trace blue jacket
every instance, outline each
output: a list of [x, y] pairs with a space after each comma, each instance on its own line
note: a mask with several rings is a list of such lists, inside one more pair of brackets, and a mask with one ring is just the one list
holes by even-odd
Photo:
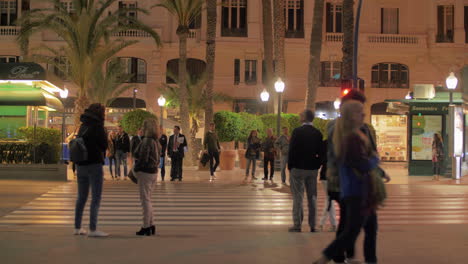
[[378, 166], [379, 160], [377, 157], [374, 156], [369, 159], [363, 159], [357, 168], [354, 164], [353, 168], [349, 165], [344, 164], [340, 164], [339, 170], [340, 180], [340, 186], [341, 198], [344, 198], [354, 196], [366, 196], [367, 192], [367, 186], [360, 175], [356, 175], [355, 170], [359, 171], [364, 172], [370, 171]]

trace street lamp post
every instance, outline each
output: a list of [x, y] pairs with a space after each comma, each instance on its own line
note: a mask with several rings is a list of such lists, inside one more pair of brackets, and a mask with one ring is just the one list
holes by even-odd
[[133, 91], [133, 108], [135, 111], [136, 107], [136, 93], [138, 92], [137, 88], [134, 88]]
[[268, 102], [270, 96], [266, 89], [263, 89], [262, 93], [260, 94], [261, 100], [265, 105], [265, 113], [268, 111], [266, 111], [267, 106], [266, 102]]
[[158, 101], [158, 105], [160, 106], [160, 125], [162, 128], [163, 124], [163, 107], [165, 106], [166, 100], [163, 95], [160, 95], [160, 96], [157, 101]]
[[279, 137], [281, 133], [280, 132], [281, 125], [280, 122], [281, 122], [282, 102], [281, 98], [283, 91], [284, 93], [285, 86], [284, 82], [280, 79], [282, 78], [277, 78], [279, 79], [274, 83], [275, 89], [278, 94], [278, 105], [277, 124], [277, 136]]
[[65, 122], [66, 116], [65, 107], [64, 102], [65, 104], [65, 100], [68, 96], [68, 89], [64, 89], [60, 91], [60, 96], [62, 100], [63, 108], [64, 106], [62, 113], [62, 124], [61, 128], [62, 132], [61, 157], [61, 162], [64, 163], [64, 152], [65, 134]]
[[461, 153], [456, 153], [455, 148], [455, 134], [456, 130], [455, 123], [455, 115], [456, 107], [453, 103], [453, 91], [457, 88], [458, 80], [452, 71], [446, 80], [446, 84], [450, 94], [449, 107], [449, 153], [451, 158], [452, 170], [452, 179], [460, 179], [461, 175], [461, 166], [460, 162], [461, 158]]

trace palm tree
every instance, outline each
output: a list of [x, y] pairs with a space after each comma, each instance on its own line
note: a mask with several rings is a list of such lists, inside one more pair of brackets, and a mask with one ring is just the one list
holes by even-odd
[[274, 6], [273, 5], [274, 19], [275, 17], [274, 24], [274, 40], [276, 60], [275, 71], [276, 77], [280, 77], [280, 78], [284, 79], [285, 75], [285, 59], [284, 54], [285, 32], [285, 17], [284, 13], [285, 7], [285, 0], [273, 0]]
[[215, 63], [216, 37], [217, 15], [217, 0], [206, 0], [207, 21], [206, 48], [206, 59], [207, 67], [206, 72], [207, 72], [206, 95], [205, 123], [205, 126], [209, 125], [213, 119], [213, 95]]
[[353, 49], [354, 41], [353, 43], [354, 20], [354, 0], [343, 0], [343, 45], [342, 49], [343, 53], [342, 68], [343, 66], [342, 75], [342, 79], [346, 80], [350, 80], [352, 78], [353, 70]]
[[[152, 6], [154, 7], [162, 7], [177, 18], [178, 24], [176, 32], [179, 38], [179, 52], [178, 77], [180, 90], [179, 94], [181, 102], [179, 106], [182, 131], [185, 133], [190, 130], [190, 123], [188, 103], [188, 95], [186, 74], [187, 70], [186, 66], [187, 62], [187, 40], [189, 33], [189, 26], [201, 13], [203, 4], [203, 0], [164, 0], [159, 4]], [[193, 143], [189, 137], [188, 144], [190, 147]], [[193, 160], [189, 159], [187, 163], [192, 164]]]
[[[274, 94], [273, 83], [273, 40], [272, 17], [272, 11], [271, 0], [262, 0], [262, 13], [263, 31], [264, 57], [265, 65], [264, 63], [265, 71], [265, 76], [266, 80], [264, 80], [265, 85], [267, 89], [270, 94]], [[270, 100], [268, 112], [273, 112], [273, 106], [274, 104], [273, 100]]]
[[[188, 110], [190, 121], [190, 141], [195, 142], [197, 132], [198, 133], [208, 99], [207, 94], [207, 90], [204, 88], [208, 80], [208, 72], [205, 72], [201, 77], [196, 75], [191, 75], [187, 73], [186, 78], [186, 89], [188, 97], [186, 101], [188, 104]], [[179, 84], [180, 84], [178, 77], [174, 74], [168, 71], [168, 76], [175, 81], [176, 84], [163, 84], [160, 90], [161, 92], [167, 100], [167, 107], [180, 107], [182, 100], [180, 95], [182, 90]], [[226, 102], [233, 99], [224, 93], [214, 92], [211, 99], [215, 102]], [[196, 146], [192, 146], [192, 159], [195, 160], [196, 156], [200, 149], [196, 149]]]
[[124, 84], [128, 81], [133, 77], [133, 74], [125, 74], [125, 68], [117, 58], [113, 58], [115, 59], [110, 60], [107, 67], [105, 72], [100, 69], [94, 73], [91, 83], [95, 89], [90, 89], [88, 92], [88, 98], [93, 102], [100, 103], [104, 105], [109, 106], [113, 99], [117, 97], [125, 91], [136, 87], [134, 84]]
[[310, 46], [310, 53], [308, 75], [308, 88], [306, 92], [306, 97], [305, 108], [308, 109], [315, 110], [316, 95], [319, 85], [320, 64], [320, 60], [322, 44], [322, 32], [324, 9], [324, 0], [315, 0], [314, 6], [314, 10], [313, 14], [311, 35]]
[[[64, 43], [58, 49], [43, 45], [35, 48], [49, 53], [50, 63], [58, 67], [58, 61], [65, 56], [70, 63], [71, 70], [67, 73], [67, 78], [78, 87], [78, 99], [75, 107], [75, 124], [79, 125], [79, 117], [88, 103], [88, 92], [92, 89], [91, 82], [94, 74], [105, 66], [105, 62], [125, 48], [139, 42], [135, 40], [128, 40], [112, 37], [131, 29], [147, 32], [155, 41], [156, 45], [160, 45], [160, 38], [155, 31], [135, 18], [124, 15], [131, 10], [148, 14], [146, 10], [135, 8], [120, 8], [114, 12], [109, 9], [118, 0], [104, 0], [100, 1], [88, 0], [72, 0], [75, 12], [69, 12], [62, 4], [60, 0], [47, 0], [52, 8], [35, 9], [28, 12], [18, 21], [21, 28], [17, 39], [21, 47], [25, 46], [32, 34], [47, 31], [55, 33]], [[47, 55], [34, 55], [32, 59], [43, 60]]]

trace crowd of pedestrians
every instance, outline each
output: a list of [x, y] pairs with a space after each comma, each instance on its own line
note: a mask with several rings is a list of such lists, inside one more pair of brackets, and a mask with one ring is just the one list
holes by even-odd
[[[302, 125], [292, 131], [291, 135], [286, 127], [282, 128], [282, 134], [276, 139], [271, 128], [266, 130], [266, 136], [262, 141], [258, 136], [258, 130], [252, 130], [247, 140], [245, 158], [247, 162], [244, 180], [256, 179], [256, 163], [263, 152], [264, 180], [273, 180], [275, 168], [275, 159], [280, 159], [282, 183], [287, 186], [287, 171], [289, 171], [289, 181], [293, 202], [292, 214], [293, 224], [288, 232], [302, 232], [302, 223], [304, 218], [303, 199], [306, 192], [308, 208], [308, 224], [311, 232], [323, 231], [328, 218], [330, 223], [330, 231], [336, 231], [336, 238], [323, 250], [322, 256], [313, 263], [320, 264], [327, 263], [332, 260], [336, 263], [352, 262], [355, 255], [354, 245], [360, 230], [364, 230], [364, 255], [366, 263], [377, 263], [376, 245], [377, 239], [377, 210], [385, 198], [382, 188], [376, 188], [379, 182], [389, 181], [389, 177], [380, 169], [375, 136], [368, 125], [364, 123], [364, 109], [365, 97], [357, 91], [352, 91], [342, 99], [339, 118], [329, 123], [327, 130], [327, 140], [323, 140], [323, 134], [313, 125], [314, 111], [304, 110], [300, 115]], [[121, 164], [124, 170], [123, 177], [127, 176], [127, 156], [129, 152], [133, 160], [132, 173], [137, 177], [143, 214], [143, 225], [136, 235], [154, 235], [156, 230], [153, 218], [151, 196], [159, 169], [163, 181], [165, 174], [165, 161], [166, 153], [171, 159], [171, 181], [182, 181], [184, 155], [187, 150], [187, 141], [177, 125], [169, 139], [157, 125], [155, 119], [146, 119], [137, 134], [131, 138], [119, 127], [118, 133], [110, 132], [107, 137], [104, 127], [104, 107], [99, 104], [92, 104], [81, 117], [82, 124], [76, 137], [82, 138], [88, 152], [87, 159], [77, 163], [78, 193], [75, 214], [75, 235], [82, 235], [87, 233], [80, 225], [89, 190], [92, 191], [90, 214], [89, 236], [107, 236], [108, 234], [97, 230], [97, 219], [101, 197], [103, 181], [103, 165], [105, 156], [109, 159], [109, 168], [112, 179], [121, 177]], [[210, 176], [214, 180], [220, 160], [221, 149], [213, 122], [205, 135], [203, 143], [205, 153], [209, 156]], [[440, 162], [443, 158], [443, 143], [439, 136], [435, 133], [433, 147], [434, 177], [440, 173]], [[326, 196], [326, 202], [317, 230], [316, 221], [317, 181], [319, 179]], [[339, 206], [340, 216], [338, 225], [335, 215], [335, 206]], [[115, 173], [111, 168], [115, 165]]]

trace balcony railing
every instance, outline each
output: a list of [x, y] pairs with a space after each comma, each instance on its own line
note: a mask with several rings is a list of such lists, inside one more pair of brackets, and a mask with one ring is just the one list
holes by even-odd
[[188, 38], [191, 39], [197, 39], [199, 29], [190, 29], [189, 32]]
[[325, 41], [328, 42], [343, 42], [343, 33], [326, 33], [325, 37]]
[[113, 36], [118, 37], [127, 37], [144, 38], [148, 38], [152, 36], [148, 33], [143, 31], [137, 30], [126, 30], [126, 31], [115, 33], [114, 32]]
[[388, 34], [378, 34], [374, 35], [368, 35], [366, 40], [370, 43], [381, 43], [400, 44], [419, 44], [419, 37], [414, 35], [408, 35]]
[[15, 26], [0, 26], [0, 36], [15, 36], [19, 34], [20, 28]]

